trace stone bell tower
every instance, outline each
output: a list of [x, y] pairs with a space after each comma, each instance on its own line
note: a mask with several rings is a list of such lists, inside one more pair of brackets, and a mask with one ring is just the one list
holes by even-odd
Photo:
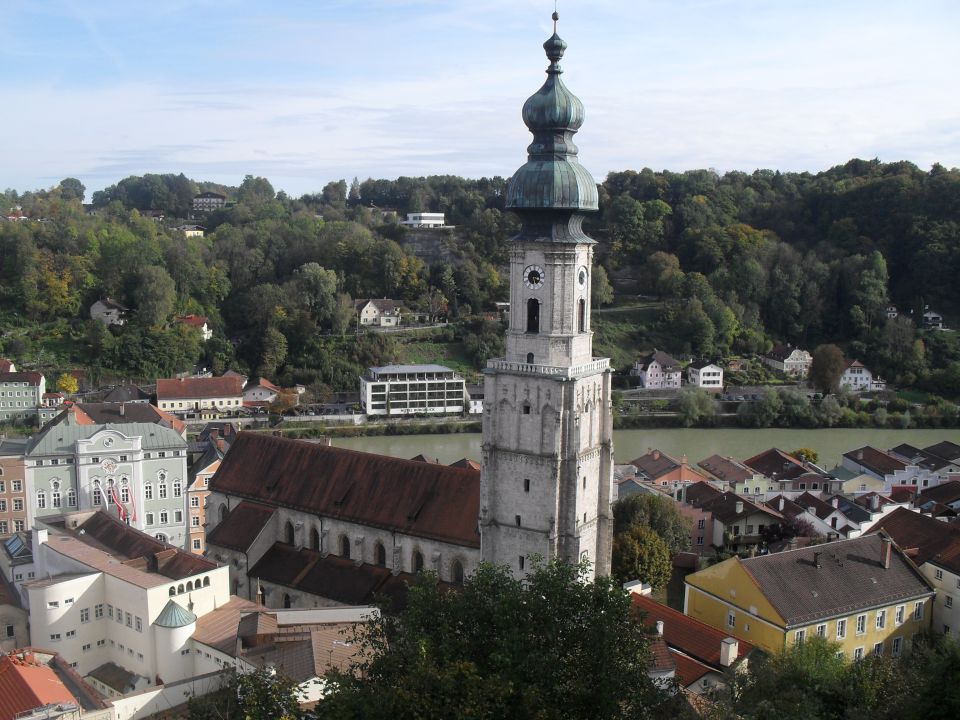
[[610, 359], [593, 357], [590, 316], [593, 240], [582, 231], [584, 213], [598, 210], [597, 185], [587, 170], [579, 164], [573, 137], [584, 121], [583, 103], [562, 84], [560, 62], [567, 45], [555, 32], [558, 15], [554, 12], [554, 33], [543, 45], [550, 63], [545, 84], [523, 104], [522, 119], [533, 135], [526, 164], [516, 171], [509, 184], [506, 205], [522, 219], [522, 231], [510, 241], [510, 324], [506, 340], [506, 357], [490, 360], [485, 371], [480, 523], [482, 560], [511, 567], [517, 576], [524, 576], [533, 555], [576, 563], [586, 558], [592, 565], [590, 576], [610, 573], [612, 526], [612, 434]]

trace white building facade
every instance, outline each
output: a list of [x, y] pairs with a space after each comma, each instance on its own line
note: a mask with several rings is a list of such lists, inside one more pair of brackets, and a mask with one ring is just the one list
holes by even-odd
[[187, 540], [186, 500], [187, 468], [187, 444], [175, 430], [150, 423], [133, 423], [110, 425], [80, 425], [71, 416], [57, 424], [49, 426], [31, 440], [25, 455], [25, 475], [29, 501], [28, 526], [34, 521], [80, 510], [105, 510], [134, 527], [178, 547], [184, 547]]
[[0, 374], [0, 421], [5, 422], [13, 420], [27, 421], [38, 417], [39, 408], [43, 403], [43, 397], [46, 392], [45, 378], [41, 373], [33, 372], [5, 372]]
[[369, 415], [385, 415], [396, 416], [416, 414], [443, 414], [462, 413], [465, 409], [465, 379], [448, 367], [437, 365], [393, 365], [369, 368], [366, 374], [360, 378], [360, 393], [362, 410]]
[[723, 370], [718, 364], [694, 362], [687, 367], [687, 381], [689, 385], [715, 392], [721, 391], [723, 387]]

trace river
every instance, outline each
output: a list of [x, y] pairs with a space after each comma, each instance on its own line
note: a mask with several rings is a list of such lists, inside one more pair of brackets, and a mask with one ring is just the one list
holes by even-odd
[[[819, 453], [819, 463], [829, 469], [839, 464], [842, 453], [867, 445], [885, 450], [905, 442], [922, 448], [946, 439], [960, 444], [960, 429], [931, 430], [819, 429], [654, 429], [650, 430], [619, 430], [614, 432], [615, 457], [618, 463], [625, 463], [643, 454], [650, 448], [656, 448], [674, 457], [686, 454], [693, 464], [713, 454], [720, 454], [743, 460], [774, 446], [788, 452], [804, 446]], [[400, 457], [409, 458], [421, 453], [447, 464], [463, 458], [480, 459], [481, 435], [476, 433], [466, 434], [336, 438], [332, 441], [335, 446]]]

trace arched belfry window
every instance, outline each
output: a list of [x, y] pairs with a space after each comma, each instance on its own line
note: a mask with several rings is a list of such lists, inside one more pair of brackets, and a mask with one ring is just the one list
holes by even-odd
[[527, 324], [526, 333], [539, 333], [540, 325], [540, 304], [538, 300], [534, 298], [532, 298], [527, 301]]
[[586, 303], [585, 299], [581, 298], [578, 303], [578, 332], [586, 332]]

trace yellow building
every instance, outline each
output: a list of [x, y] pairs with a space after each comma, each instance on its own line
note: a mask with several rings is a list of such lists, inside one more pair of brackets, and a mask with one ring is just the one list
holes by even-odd
[[846, 658], [859, 659], [870, 653], [899, 655], [916, 634], [930, 631], [934, 590], [910, 560], [885, 536], [877, 534], [742, 560], [738, 556], [686, 577], [684, 613], [770, 652], [779, 652], [814, 635], [839, 643]]

